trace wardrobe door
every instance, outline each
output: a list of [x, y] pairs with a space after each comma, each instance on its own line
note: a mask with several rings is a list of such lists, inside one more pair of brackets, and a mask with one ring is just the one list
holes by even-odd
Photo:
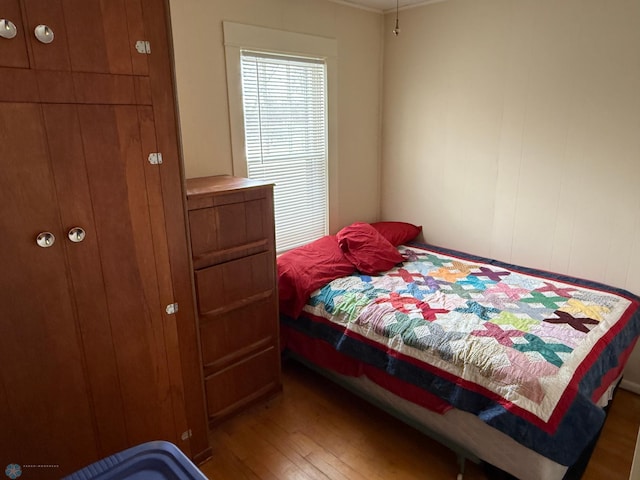
[[9, 463], [56, 465], [60, 467], [30, 471], [34, 478], [58, 478], [61, 472], [71, 471], [95, 459], [99, 455], [91, 412], [89, 387], [85, 378], [84, 358], [77, 326], [72, 277], [81, 273], [68, 270], [65, 254], [66, 231], [62, 226], [49, 155], [42, 111], [40, 105], [3, 103], [0, 109], [0, 193], [0, 303], [2, 310], [0, 319], [0, 464], [5, 465]]
[[149, 154], [156, 152], [153, 115], [151, 107], [112, 105], [45, 105], [43, 109], [64, 228], [67, 233], [81, 227], [83, 235], [82, 241], [67, 241], [66, 246], [86, 357], [86, 362], [101, 450], [104, 456], [128, 446], [154, 439], [166, 439], [177, 443], [178, 432], [187, 431], [182, 394], [182, 381], [174, 320], [166, 311], [166, 306], [173, 302], [173, 291], [167, 246], [159, 168], [148, 161]]
[[[23, 0], [27, 17], [28, 36], [34, 59], [34, 68], [41, 70], [53, 70], [128, 75], [148, 75], [148, 70], [146, 54], [137, 52], [136, 44], [145, 40], [142, 8], [139, 0]], [[40, 25], [40, 36], [35, 34]]]
[[136, 50], [145, 46], [137, 43], [146, 41], [143, 20], [143, 13], [140, 0], [62, 0], [67, 26], [71, 66], [73, 71], [118, 74], [148, 75], [147, 55]]
[[[158, 166], [150, 163], [147, 158], [154, 151], [147, 148], [147, 138], [153, 130], [152, 118], [145, 107], [117, 105], [81, 105], [77, 108], [100, 259], [116, 367], [123, 407], [128, 444], [136, 444], [156, 438], [167, 439], [177, 443], [178, 433], [186, 430], [180, 371], [172, 361], [174, 350], [171, 344], [175, 327], [166, 308], [173, 300], [169, 262], [166, 250], [166, 234], [162, 212], [158, 210], [159, 181]], [[83, 324], [90, 325], [97, 321], [90, 317], [82, 319]]]
[[94, 220], [92, 195], [90, 189], [79, 115], [77, 105], [51, 104], [42, 106], [57, 195], [60, 206], [60, 216], [65, 234], [80, 227], [82, 237], [63, 238], [63, 242], [66, 250], [78, 317], [78, 324], [84, 348], [87, 378], [92, 395], [92, 402], [97, 433], [97, 442], [101, 456], [117, 451], [128, 444], [122, 397], [119, 390], [120, 380], [118, 373], [108, 300], [106, 296], [98, 236]]

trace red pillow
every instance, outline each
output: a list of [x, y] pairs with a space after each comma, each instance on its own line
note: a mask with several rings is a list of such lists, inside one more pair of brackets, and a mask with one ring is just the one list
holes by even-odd
[[355, 270], [354, 266], [345, 256], [339, 246], [335, 236], [325, 236], [311, 243], [286, 252], [277, 258], [278, 279], [280, 311], [293, 318], [298, 317], [312, 292], [335, 279], [352, 274]]
[[357, 222], [340, 230], [336, 236], [339, 244], [346, 258], [361, 272], [368, 275], [375, 275], [381, 272], [387, 271], [397, 264], [403, 261], [403, 257], [393, 245], [387, 240], [373, 227], [369, 224]]
[[409, 223], [401, 222], [378, 222], [370, 224], [393, 245], [397, 247], [397, 246], [408, 243], [417, 237], [422, 230], [422, 226], [417, 226]]

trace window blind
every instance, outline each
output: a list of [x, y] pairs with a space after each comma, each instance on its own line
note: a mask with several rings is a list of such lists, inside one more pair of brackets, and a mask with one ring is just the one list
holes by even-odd
[[248, 51], [241, 51], [241, 64], [245, 141], [248, 177], [275, 183], [274, 194], [276, 233], [276, 250], [281, 252], [309, 242], [327, 234], [327, 123], [326, 100], [326, 66], [323, 60], [275, 55]]

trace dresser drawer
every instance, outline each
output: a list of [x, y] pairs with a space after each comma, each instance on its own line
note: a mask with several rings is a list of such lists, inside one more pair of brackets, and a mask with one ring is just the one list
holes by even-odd
[[205, 378], [205, 384], [208, 414], [211, 421], [215, 421], [249, 403], [281, 389], [280, 378], [279, 353], [274, 346], [245, 359]]
[[278, 330], [277, 306], [275, 292], [271, 292], [269, 296], [250, 303], [239, 308], [228, 311], [218, 315], [200, 316], [200, 336], [205, 376], [211, 372], [223, 368], [232, 363], [237, 362], [239, 358], [246, 356], [272, 345], [277, 345], [278, 339], [275, 334]]
[[253, 254], [273, 249], [273, 216], [271, 198], [267, 195], [271, 191], [265, 191], [266, 197], [241, 202], [224, 204], [190, 211], [188, 215], [191, 234], [191, 241], [194, 265], [196, 269]]
[[196, 288], [198, 309], [200, 314], [217, 314], [232, 310], [239, 307], [256, 296], [274, 291], [275, 279], [275, 263], [272, 251], [258, 254], [195, 271]]

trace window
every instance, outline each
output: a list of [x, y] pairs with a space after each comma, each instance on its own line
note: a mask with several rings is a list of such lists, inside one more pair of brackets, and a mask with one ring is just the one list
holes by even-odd
[[275, 182], [274, 195], [277, 251], [284, 251], [309, 242], [327, 234], [327, 163], [326, 118], [326, 68], [323, 60], [283, 56], [247, 51], [241, 51], [241, 67], [246, 157], [248, 174], [250, 178]]
[[228, 22], [224, 22], [224, 31], [234, 175], [269, 181], [275, 183], [274, 194], [276, 226], [276, 250], [281, 252], [309, 242], [326, 234], [330, 230], [332, 217], [337, 219], [337, 180], [337, 150], [335, 133], [337, 128], [336, 73], [336, 40]]

